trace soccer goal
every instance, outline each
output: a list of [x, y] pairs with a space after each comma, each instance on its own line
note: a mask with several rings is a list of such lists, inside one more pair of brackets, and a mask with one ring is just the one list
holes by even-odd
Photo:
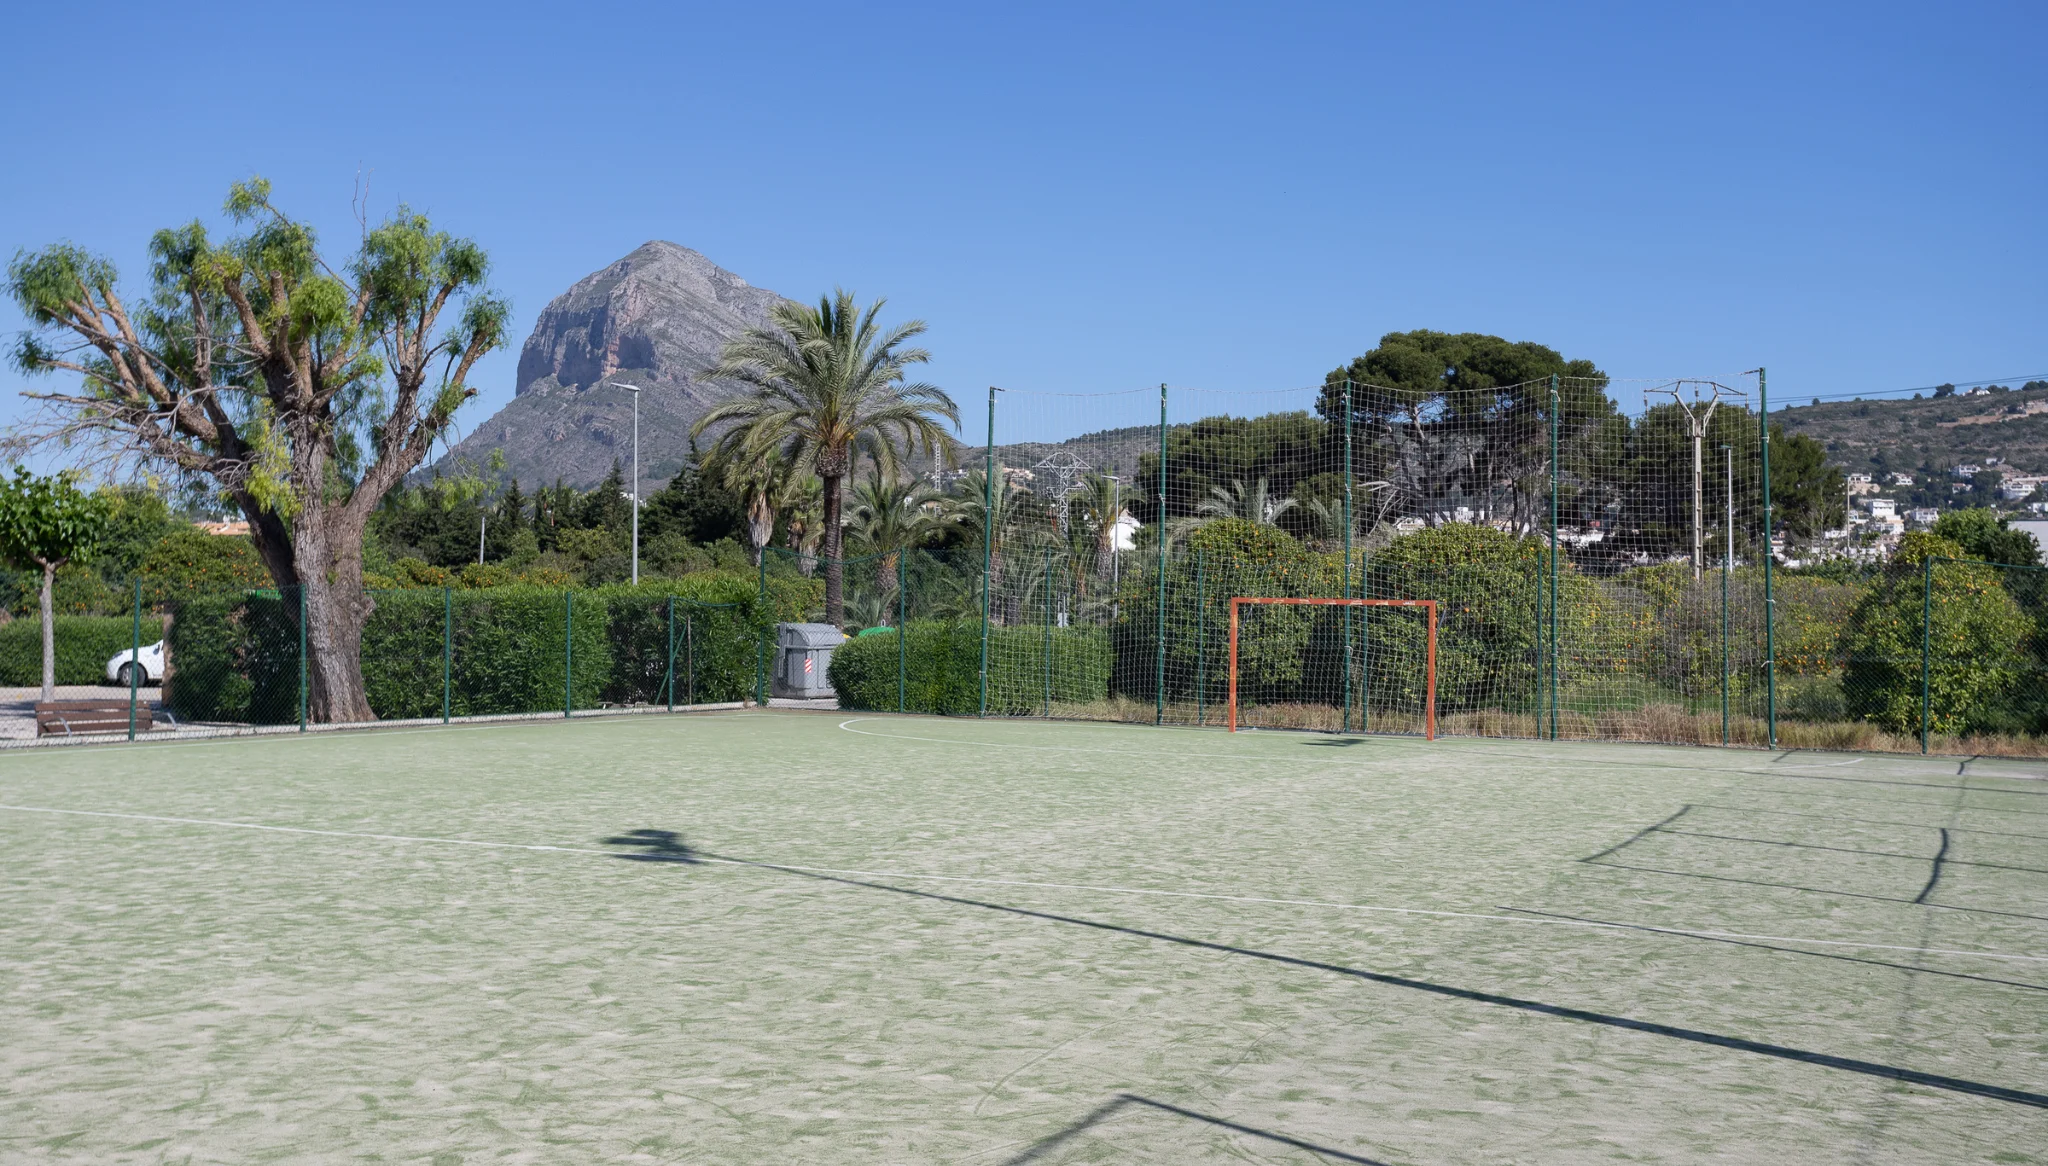
[[1438, 605], [1435, 600], [1251, 596], [1230, 599], [1228, 637], [1228, 725], [1232, 733], [1256, 711], [1261, 723], [1287, 727], [1370, 730], [1376, 715], [1381, 729], [1436, 735]]

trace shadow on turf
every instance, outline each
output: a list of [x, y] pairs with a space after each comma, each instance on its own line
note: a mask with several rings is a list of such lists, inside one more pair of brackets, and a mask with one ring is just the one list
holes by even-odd
[[612, 857], [628, 861], [645, 862], [698, 864], [699, 861], [677, 832], [657, 829], [638, 829], [604, 840], [605, 845], [638, 848], [640, 853], [615, 853]]
[[1309, 746], [1332, 747], [1348, 747], [1366, 743], [1364, 738], [1337, 738], [1305, 741], [1301, 743]]
[[[1126, 935], [1211, 952], [1240, 956], [1280, 965], [1323, 972], [1442, 997], [1642, 1033], [2032, 1107], [2048, 1110], [2048, 1094], [2040, 1093], [1699, 1030], [1349, 967], [1342, 965], [1076, 917], [954, 896], [704, 852], [702, 859], [775, 871], [808, 879]], [[670, 832], [636, 831], [627, 836], [641, 838]]]
[[1040, 1160], [1062, 1145], [1102, 1124], [1128, 1108], [1137, 1107], [1148, 1108], [1223, 1129], [1274, 1142], [1337, 1161], [1375, 1166], [1388, 1166], [1379, 1160], [1363, 1157], [1275, 1132], [1235, 1122], [1129, 1093], [1120, 1093], [1079, 1120], [1033, 1144], [1020, 1154], [1007, 1160], [1003, 1166], [1019, 1166]]

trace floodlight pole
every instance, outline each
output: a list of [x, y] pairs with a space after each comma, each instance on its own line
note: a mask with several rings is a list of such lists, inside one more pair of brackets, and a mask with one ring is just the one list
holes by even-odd
[[637, 585], [639, 581], [639, 520], [640, 498], [639, 423], [639, 407], [641, 388], [624, 382], [605, 382], [610, 386], [624, 389], [632, 393], [632, 465], [631, 500], [632, 504], [631, 523], [631, 583]]
[[1771, 490], [1770, 467], [1770, 430], [1766, 370], [1760, 366], [1756, 371], [1759, 397], [1761, 482], [1763, 498], [1763, 530], [1765, 613], [1765, 655], [1767, 699], [1767, 747], [1777, 748], [1776, 716], [1775, 626], [1773, 572], [1775, 554], [1773, 542], [1774, 507]]
[[1732, 466], [1732, 446], [1725, 443], [1721, 445], [1726, 465], [1726, 516], [1724, 521], [1725, 549], [1721, 581], [1721, 672], [1722, 742], [1725, 747], [1729, 742], [1730, 705], [1729, 698], [1729, 585], [1734, 553], [1734, 500]]
[[986, 716], [987, 706], [991, 606], [990, 590], [994, 528], [994, 458], [995, 412], [997, 388], [992, 385], [989, 389], [985, 455], [984, 509], [982, 516], [984, 531], [984, 561], [981, 584], [982, 597], [978, 716]]

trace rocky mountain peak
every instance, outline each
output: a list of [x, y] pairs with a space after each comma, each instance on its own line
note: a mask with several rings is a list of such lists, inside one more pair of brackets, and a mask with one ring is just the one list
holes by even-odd
[[651, 487], [672, 475], [687, 455], [689, 426], [713, 405], [735, 394], [735, 387], [699, 379], [715, 363], [725, 343], [748, 328], [764, 325], [779, 295], [755, 286], [688, 247], [657, 239], [581, 279], [547, 305], [523, 346], [517, 368], [514, 400], [460, 441], [450, 455], [482, 464], [494, 449], [503, 451], [509, 474], [528, 484], [563, 482], [586, 487], [601, 479], [615, 460], [630, 463], [631, 393], [604, 384], [611, 379], [641, 386], [641, 456], [643, 481]]

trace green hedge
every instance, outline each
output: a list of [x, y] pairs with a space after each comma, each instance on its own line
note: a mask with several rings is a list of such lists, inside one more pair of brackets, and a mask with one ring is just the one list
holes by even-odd
[[[754, 692], [758, 648], [772, 620], [789, 618], [811, 600], [815, 586], [771, 584], [765, 603], [756, 577], [705, 572], [684, 579], [572, 592], [516, 586], [467, 590], [417, 589], [372, 592], [375, 607], [363, 631], [362, 663], [368, 701], [380, 720], [439, 717], [444, 700], [455, 717], [561, 710], [567, 684], [575, 708], [669, 701], [670, 602], [673, 596], [675, 703], [740, 700]], [[289, 724], [299, 716], [297, 599], [249, 592], [193, 599], [177, 608], [171, 631], [172, 681], [166, 696], [183, 720]], [[565, 660], [565, 623], [571, 606], [573, 593], [572, 655]]]
[[[1054, 705], [1098, 702], [1108, 699], [1111, 652], [1107, 631], [1095, 628], [1056, 628], [1020, 626], [990, 628], [988, 710], [991, 714], [1024, 715], [1043, 712], [1048, 693]], [[978, 620], [911, 621], [905, 642], [903, 707], [905, 711], [974, 716], [980, 708], [981, 627]], [[899, 631], [862, 635], [836, 649], [828, 674], [842, 709], [894, 711], [898, 706]]]
[[[57, 685], [106, 684], [105, 665], [109, 658], [132, 649], [133, 626], [131, 617], [58, 616], [55, 623], [55, 675]], [[0, 626], [0, 683], [9, 686], [38, 686], [41, 682], [42, 652], [40, 618], [17, 619]], [[154, 642], [157, 633], [154, 621], [144, 621], [145, 644]]]

